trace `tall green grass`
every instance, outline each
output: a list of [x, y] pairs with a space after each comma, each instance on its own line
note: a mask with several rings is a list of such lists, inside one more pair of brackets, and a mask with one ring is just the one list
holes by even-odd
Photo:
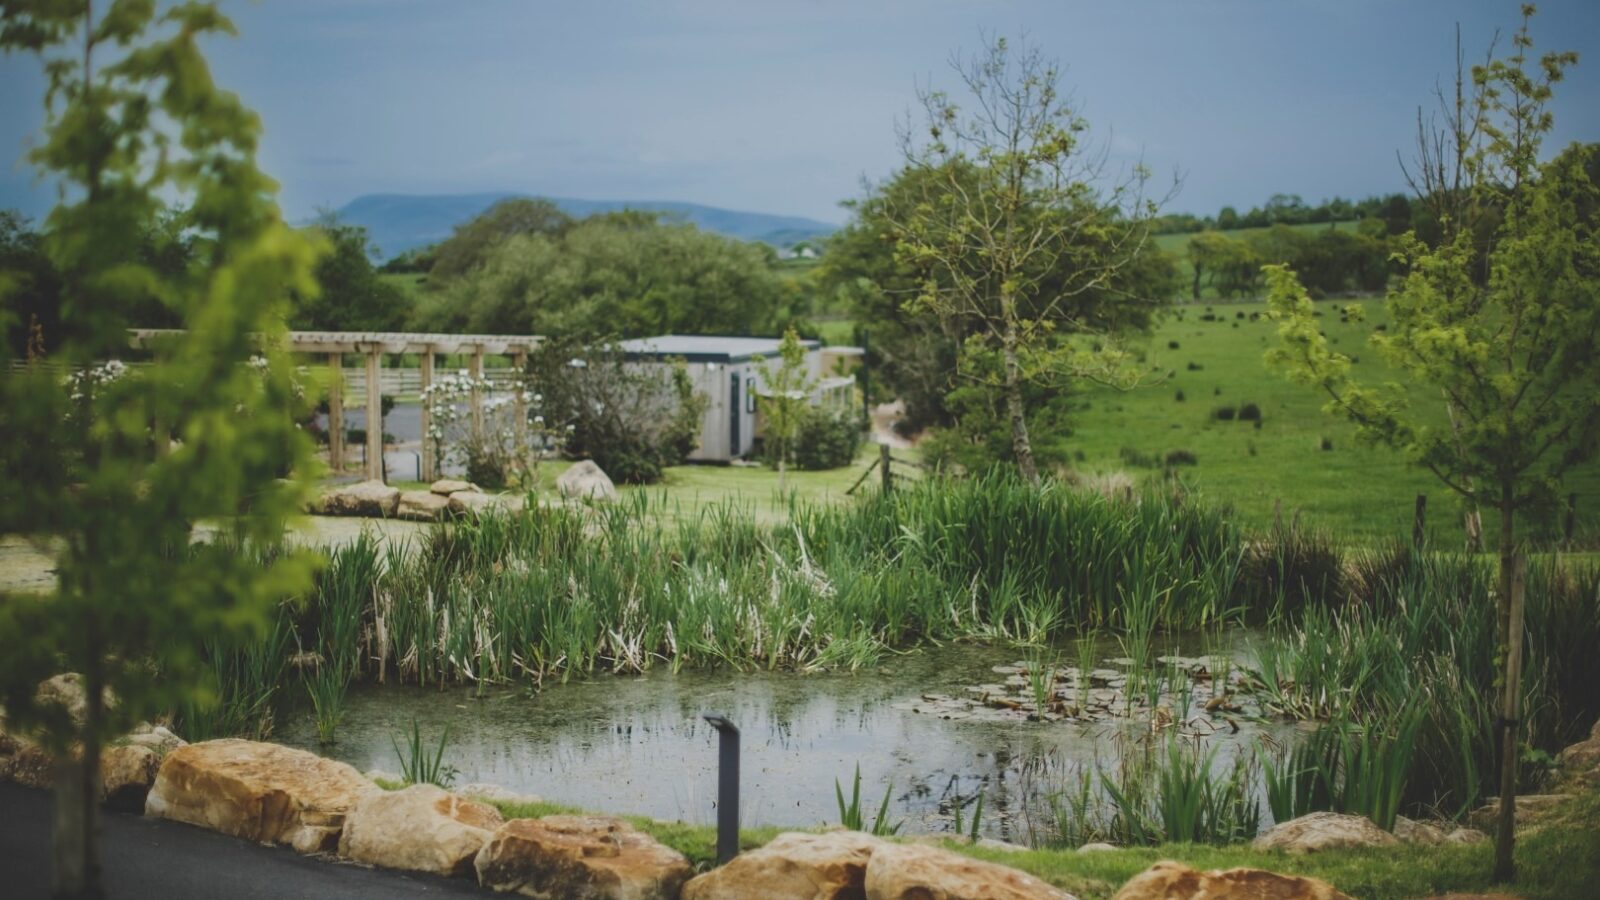
[[[869, 667], [891, 650], [928, 642], [968, 639], [1014, 641], [1041, 647], [1093, 634], [1116, 636], [1136, 662], [1126, 692], [1163, 690], [1154, 647], [1162, 634], [1266, 623], [1253, 660], [1246, 660], [1270, 706], [1294, 718], [1345, 721], [1376, 734], [1392, 734], [1397, 710], [1417, 710], [1399, 805], [1454, 814], [1480, 801], [1492, 772], [1493, 566], [1486, 558], [1415, 552], [1405, 546], [1346, 555], [1329, 536], [1291, 526], [1255, 536], [1240, 532], [1227, 510], [1157, 494], [1120, 502], [1052, 483], [1038, 489], [1002, 476], [929, 481], [843, 506], [792, 505], [786, 523], [758, 524], [742, 507], [724, 505], [672, 516], [645, 492], [599, 508], [529, 505], [525, 513], [440, 525], [412, 547], [362, 538], [334, 552], [310, 596], [285, 605], [275, 630], [248, 645], [207, 647], [221, 704], [182, 713], [198, 733], [263, 733], [293, 699], [281, 688], [298, 669], [330, 740], [350, 681], [476, 686], [521, 681], [537, 684], [578, 674], [724, 666], [805, 669]], [[1528, 746], [1550, 750], [1578, 736], [1600, 707], [1600, 567], [1545, 557], [1530, 566], [1524, 679]]]

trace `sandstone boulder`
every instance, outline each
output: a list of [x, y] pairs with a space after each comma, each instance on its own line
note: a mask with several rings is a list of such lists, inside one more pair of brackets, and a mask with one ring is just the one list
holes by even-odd
[[584, 460], [574, 464], [557, 478], [556, 485], [562, 497], [572, 499], [601, 500], [608, 501], [617, 499], [616, 488], [607, 474], [592, 460]]
[[516, 819], [499, 826], [476, 857], [475, 866], [480, 884], [500, 892], [517, 892], [530, 897], [569, 900], [676, 900], [692, 871], [686, 858], [618, 819], [587, 816], [551, 816], [540, 819]]
[[1070, 895], [1029, 874], [993, 863], [976, 860], [951, 851], [927, 846], [886, 844], [873, 851], [866, 870], [865, 891], [867, 900], [1053, 900], [1073, 900]]
[[404, 491], [399, 494], [396, 514], [398, 518], [415, 521], [436, 521], [444, 517], [450, 508], [449, 497], [430, 491]]
[[1241, 868], [1201, 872], [1179, 862], [1161, 860], [1129, 881], [1114, 895], [1113, 900], [1351, 900], [1326, 882], [1308, 877], [1283, 875], [1259, 869]]
[[[1553, 813], [1558, 806], [1570, 798], [1569, 794], [1526, 794], [1515, 797], [1515, 818], [1518, 829], [1539, 824]], [[1491, 833], [1497, 830], [1500, 804], [1497, 797], [1467, 815], [1467, 822], [1470, 827]]]
[[[57, 675], [39, 684], [36, 693], [36, 702], [44, 706], [55, 706], [64, 709], [77, 724], [83, 724], [86, 714], [86, 692], [82, 683], [82, 676], [77, 673], [70, 672]], [[116, 699], [108, 688], [102, 692], [105, 707], [116, 706]]]
[[854, 900], [865, 897], [865, 884], [869, 860], [886, 842], [869, 835], [854, 831], [836, 831], [824, 834], [783, 833], [763, 847], [740, 854], [726, 865], [694, 878], [683, 890], [683, 900]]
[[149, 748], [161, 757], [188, 743], [164, 726], [144, 723], [137, 727], [124, 738], [123, 742]]
[[50, 789], [54, 786], [56, 774], [56, 765], [54, 757], [41, 746], [25, 740], [18, 740], [15, 744], [15, 750], [10, 754], [9, 775], [10, 779], [25, 786], [42, 789]]
[[498, 512], [519, 512], [523, 507], [523, 498], [519, 496], [505, 495], [494, 495], [476, 491], [460, 491], [450, 495], [448, 499], [450, 513], [460, 516], [474, 516]]
[[1463, 827], [1458, 827], [1447, 834], [1445, 838], [1446, 843], [1459, 844], [1472, 844], [1487, 843], [1490, 839], [1488, 835], [1476, 829]]
[[1083, 845], [1077, 848], [1076, 852], [1081, 853], [1089, 853], [1113, 851], [1120, 849], [1112, 844], [1104, 842], [1092, 842]]
[[1408, 844], [1423, 845], [1435, 845], [1444, 843], [1447, 839], [1447, 833], [1442, 829], [1434, 825], [1409, 819], [1402, 816], [1397, 816], [1393, 834], [1403, 842]]
[[162, 756], [150, 747], [137, 744], [120, 744], [106, 749], [101, 755], [102, 796], [106, 805], [112, 808], [133, 812], [143, 811], [147, 796], [155, 780]]
[[1274, 826], [1256, 838], [1252, 845], [1256, 850], [1279, 849], [1292, 853], [1310, 853], [1328, 849], [1352, 847], [1392, 846], [1400, 842], [1395, 835], [1383, 830], [1366, 817], [1326, 812], [1316, 812]]
[[236, 739], [223, 739], [187, 745], [174, 751], [163, 760], [145, 806], [146, 815], [180, 821], [259, 842], [287, 844], [303, 853], [335, 850], [346, 815], [366, 794], [379, 790], [350, 766], [293, 748]]
[[482, 783], [471, 783], [455, 788], [456, 795], [487, 803], [499, 803], [519, 805], [531, 805], [541, 803], [542, 799], [536, 795], [522, 794], [497, 785]]
[[440, 479], [430, 485], [430, 492], [439, 495], [447, 496], [460, 491], [482, 491], [479, 487], [472, 483], [467, 481], [451, 479]]
[[376, 479], [331, 488], [313, 503], [313, 512], [322, 515], [392, 518], [397, 515], [400, 499], [400, 491]]
[[363, 797], [345, 818], [339, 842], [339, 856], [383, 867], [427, 872], [450, 876], [472, 873], [475, 856], [504, 820], [494, 807], [460, 798], [433, 785], [419, 784], [394, 792], [373, 792]]

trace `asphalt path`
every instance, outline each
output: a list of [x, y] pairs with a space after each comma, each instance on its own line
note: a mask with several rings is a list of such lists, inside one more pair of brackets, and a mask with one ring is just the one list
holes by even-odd
[[[287, 848], [270, 847], [169, 821], [107, 811], [103, 819], [103, 883], [110, 900], [169, 898], [173, 900], [254, 900], [268, 898], [352, 898], [356, 900], [403, 900], [409, 898], [494, 897], [469, 879], [454, 879], [376, 869], [300, 855]], [[0, 785], [0, 896], [9, 900], [44, 900], [49, 897], [51, 794], [7, 783]]]

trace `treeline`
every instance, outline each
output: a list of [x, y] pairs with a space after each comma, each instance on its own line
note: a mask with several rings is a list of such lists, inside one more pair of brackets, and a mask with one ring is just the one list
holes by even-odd
[[1241, 213], [1233, 206], [1223, 206], [1215, 216], [1199, 216], [1189, 213], [1167, 213], [1152, 221], [1152, 232], [1159, 234], [1189, 233], [1211, 230], [1229, 230], [1285, 225], [1323, 224], [1377, 219], [1383, 221], [1389, 234], [1399, 234], [1413, 227], [1413, 223], [1426, 216], [1426, 207], [1420, 201], [1401, 193], [1370, 197], [1354, 201], [1339, 197], [1309, 206], [1299, 194], [1273, 194], [1265, 204]]
[[1234, 237], [1220, 231], [1203, 231], [1188, 239], [1187, 254], [1192, 270], [1189, 288], [1191, 299], [1200, 300], [1205, 289], [1212, 288], [1222, 299], [1258, 296], [1262, 288], [1262, 266], [1285, 263], [1296, 271], [1312, 296], [1382, 292], [1390, 274], [1391, 237], [1380, 219], [1364, 219], [1354, 231], [1332, 227], [1318, 230], [1297, 229], [1288, 225], [1276, 225]]
[[[791, 324], [807, 337], [817, 332], [810, 322], [817, 296], [813, 278], [787, 277], [773, 248], [712, 234], [653, 213], [623, 212], [573, 219], [545, 200], [509, 199], [496, 205], [435, 246], [400, 255], [379, 267], [367, 231], [326, 214], [303, 230], [316, 236], [324, 249], [316, 268], [317, 294], [295, 297], [288, 325], [295, 330], [426, 331], [562, 335], [581, 339], [624, 338], [671, 332], [710, 334], [775, 335]], [[0, 271], [5, 273], [12, 315], [6, 325], [6, 342], [21, 356], [33, 342], [35, 351], [51, 351], [73, 335], [64, 334], [60, 276], [35, 225], [15, 210], [0, 210]], [[201, 264], [214, 250], [195, 237], [187, 211], [173, 208], [153, 218], [141, 229], [141, 260], [161, 273], [176, 274]], [[180, 318], [154, 292], [126, 311], [135, 327], [177, 327]]]

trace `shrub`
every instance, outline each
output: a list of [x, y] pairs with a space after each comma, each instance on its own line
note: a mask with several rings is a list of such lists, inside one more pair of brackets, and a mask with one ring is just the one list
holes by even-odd
[[546, 419], [564, 441], [563, 454], [571, 459], [591, 459], [618, 483], [650, 483], [659, 480], [665, 467], [681, 463], [696, 447], [707, 400], [696, 392], [683, 365], [629, 365], [621, 349], [613, 345], [583, 346], [568, 340], [547, 340], [530, 359], [531, 378], [542, 392]]
[[1255, 421], [1259, 422], [1262, 418], [1261, 411], [1258, 405], [1252, 402], [1243, 404], [1238, 411], [1238, 419], [1242, 421]]
[[1175, 449], [1167, 452], [1164, 459], [1166, 467], [1185, 466], [1193, 466], [1198, 464], [1198, 457], [1193, 451], [1186, 449]]
[[1222, 421], [1231, 421], [1235, 419], [1236, 415], [1236, 409], [1231, 406], [1222, 406], [1215, 409], [1213, 414], [1216, 419]]
[[801, 470], [823, 470], [840, 468], [852, 464], [859, 450], [862, 438], [862, 429], [859, 417], [847, 411], [832, 412], [811, 407], [800, 419], [792, 455], [794, 466]]

